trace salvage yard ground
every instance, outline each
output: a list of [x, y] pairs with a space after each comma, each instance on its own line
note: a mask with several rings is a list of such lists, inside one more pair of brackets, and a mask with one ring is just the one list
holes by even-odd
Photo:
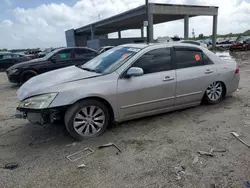
[[[244, 181], [250, 180], [250, 148], [248, 148], [231, 135], [232, 130], [236, 132], [246, 141], [250, 144], [250, 52], [238, 52], [233, 55], [240, 67], [241, 78], [239, 90], [234, 94], [216, 105], [202, 105], [197, 107], [127, 122], [110, 127], [106, 133], [100, 137], [75, 143], [68, 135], [63, 126], [49, 126], [41, 127], [30, 124], [25, 120], [14, 119], [13, 115], [17, 104], [16, 93], [18, 86], [9, 83], [5, 74], [0, 72], [0, 167], [10, 162], [17, 162], [20, 166], [13, 170], [0, 168], [0, 188], [18, 187], [23, 188], [47, 188], [51, 187], [56, 188], [69, 187], [84, 188], [166, 188], [190, 187], [203, 188], [244, 188]], [[71, 162], [65, 157], [87, 147], [94, 149], [94, 153], [75, 162]], [[123, 152], [117, 155], [114, 148], [97, 149], [98, 146], [110, 142], [115, 142]], [[227, 150], [223, 152], [214, 152], [214, 156], [199, 156], [197, 161], [198, 150], [209, 152], [211, 148], [218, 150]], [[78, 170], [77, 166], [84, 163], [87, 167]]]

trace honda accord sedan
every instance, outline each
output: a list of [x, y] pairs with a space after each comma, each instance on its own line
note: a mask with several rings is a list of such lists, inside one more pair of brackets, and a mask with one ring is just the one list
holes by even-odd
[[112, 121], [119, 122], [166, 112], [198, 105], [203, 101], [209, 104], [215, 104], [220, 102], [223, 98], [237, 90], [240, 78], [238, 65], [232, 61], [228, 62], [224, 61], [208, 50], [202, 47], [188, 44], [174, 43], [168, 44], [127, 44], [116, 47], [98, 56], [81, 66], [73, 66], [42, 74], [30, 79], [18, 91], [18, 96], [20, 103], [16, 112], [16, 117], [22, 118], [26, 118], [31, 122], [37, 124], [50, 124], [56, 121], [63, 121], [70, 135], [76, 139], [80, 140], [101, 135]]

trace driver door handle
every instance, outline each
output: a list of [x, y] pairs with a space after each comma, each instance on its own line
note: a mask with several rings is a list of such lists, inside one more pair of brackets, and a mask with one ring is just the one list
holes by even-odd
[[207, 69], [206, 71], [205, 69], [205, 74], [209, 74], [215, 72], [213, 70]]
[[165, 76], [163, 80], [164, 81], [169, 81], [174, 80], [174, 77], [166, 76]]

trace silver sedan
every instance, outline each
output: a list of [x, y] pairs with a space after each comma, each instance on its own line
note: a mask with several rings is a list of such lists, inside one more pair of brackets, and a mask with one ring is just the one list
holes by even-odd
[[234, 61], [227, 62], [222, 60], [213, 53], [202, 47], [186, 44], [128, 44], [119, 46], [103, 53], [82, 66], [73, 66], [53, 71], [36, 76], [24, 84], [18, 91], [18, 96], [20, 100], [20, 104], [17, 109], [16, 116], [20, 118], [27, 118], [30, 122], [42, 124], [47, 123], [52, 123], [56, 121], [63, 121], [67, 129], [71, 136], [78, 140], [101, 135], [112, 121], [119, 122], [166, 112], [198, 105], [203, 101], [209, 104], [215, 104], [221, 101], [223, 98], [237, 90], [240, 78], [238, 65]]

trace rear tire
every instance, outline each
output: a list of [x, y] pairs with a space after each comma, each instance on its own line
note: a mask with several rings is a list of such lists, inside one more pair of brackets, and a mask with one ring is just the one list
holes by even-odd
[[95, 137], [99, 136], [104, 133], [106, 129], [110, 122], [110, 114], [107, 106], [106, 106], [101, 102], [98, 100], [92, 99], [88, 99], [86, 100], [80, 101], [68, 108], [65, 115], [64, 120], [66, 128], [70, 135], [75, 139], [81, 141], [81, 140]]
[[213, 83], [209, 86], [205, 92], [204, 97], [206, 103], [211, 104], [216, 104], [220, 102], [223, 98], [225, 93], [225, 89], [223, 84], [221, 83], [223, 82], [215, 82]]
[[29, 80], [31, 78], [37, 75], [37, 72], [36, 72], [32, 70], [28, 70], [23, 72], [22, 71], [20, 78], [20, 83], [22, 84]]

